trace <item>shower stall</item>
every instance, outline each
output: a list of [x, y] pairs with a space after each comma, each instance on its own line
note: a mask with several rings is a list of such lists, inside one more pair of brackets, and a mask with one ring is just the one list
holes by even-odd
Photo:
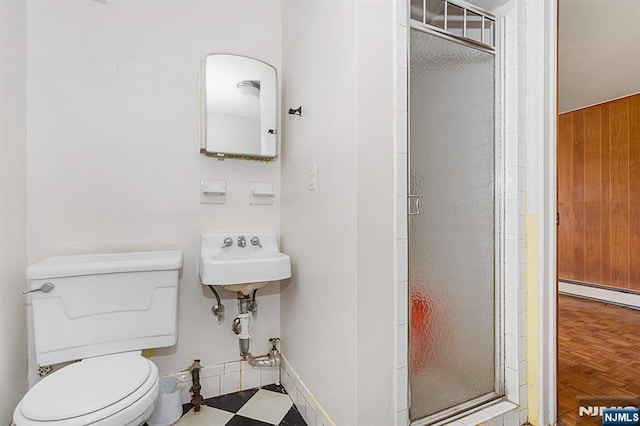
[[415, 424], [433, 424], [460, 414], [504, 395], [502, 343], [501, 296], [502, 171], [496, 103], [497, 95], [496, 18], [466, 3], [437, 0], [413, 1], [410, 36], [409, 105], [409, 301], [410, 305], [409, 354], [410, 420]]

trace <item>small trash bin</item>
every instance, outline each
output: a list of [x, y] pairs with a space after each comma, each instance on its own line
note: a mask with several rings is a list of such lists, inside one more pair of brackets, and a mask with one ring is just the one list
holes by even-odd
[[172, 425], [178, 421], [182, 415], [182, 409], [180, 387], [181, 380], [171, 377], [161, 377], [159, 385], [159, 395], [153, 412], [147, 422], [148, 426], [168, 426]]

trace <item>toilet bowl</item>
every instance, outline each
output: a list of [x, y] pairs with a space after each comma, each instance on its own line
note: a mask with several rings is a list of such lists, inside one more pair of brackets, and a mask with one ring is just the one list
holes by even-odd
[[46, 377], [27, 392], [14, 411], [14, 422], [16, 426], [72, 426], [89, 425], [112, 426], [139, 426], [149, 417], [154, 408], [159, 389], [159, 378], [157, 366], [140, 355], [140, 351], [89, 358], [67, 366]]
[[175, 345], [177, 341], [177, 313], [179, 270], [182, 265], [182, 253], [178, 251], [147, 252], [52, 257], [29, 267], [25, 273], [29, 282], [36, 363], [40, 366], [54, 365], [78, 360], [45, 377], [27, 392], [14, 410], [13, 422], [17, 426], [140, 426], [151, 416], [159, 393], [159, 373], [155, 364], [141, 355], [141, 350]]

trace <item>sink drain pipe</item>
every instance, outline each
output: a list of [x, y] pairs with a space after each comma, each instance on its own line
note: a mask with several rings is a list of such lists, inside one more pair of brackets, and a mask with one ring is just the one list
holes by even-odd
[[239, 309], [240, 313], [234, 322], [234, 331], [237, 331], [239, 339], [239, 343], [240, 355], [245, 359], [249, 353], [249, 340], [251, 336], [249, 329], [249, 304], [250, 298], [238, 292], [239, 304]]
[[279, 338], [273, 338], [269, 339], [272, 345], [271, 351], [255, 357], [249, 352], [249, 347], [251, 335], [249, 331], [250, 312], [252, 309], [251, 303], [255, 301], [255, 291], [253, 298], [238, 291], [237, 295], [239, 303], [239, 314], [232, 324], [232, 329], [239, 339], [239, 348], [241, 357], [247, 360], [250, 365], [261, 367], [275, 367], [280, 365], [280, 354], [277, 346], [280, 340]]

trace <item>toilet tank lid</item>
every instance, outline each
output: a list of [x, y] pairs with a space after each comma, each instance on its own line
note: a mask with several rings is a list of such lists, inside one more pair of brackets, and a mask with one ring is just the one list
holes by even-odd
[[182, 265], [182, 252], [178, 250], [139, 252], [126, 253], [61, 256], [51, 257], [28, 267], [26, 271], [26, 278], [30, 280], [99, 274], [126, 272], [136, 272], [149, 271], [172, 270], [180, 269]]

